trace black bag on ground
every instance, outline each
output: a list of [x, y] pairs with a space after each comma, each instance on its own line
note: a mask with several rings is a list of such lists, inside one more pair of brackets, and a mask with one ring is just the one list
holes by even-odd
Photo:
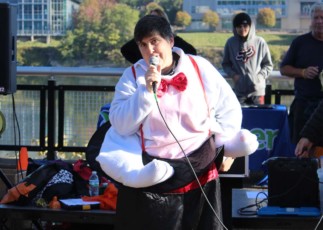
[[93, 135], [90, 139], [86, 148], [85, 154], [86, 160], [92, 170], [97, 171], [99, 177], [105, 177], [112, 181], [113, 181], [113, 183], [117, 185], [121, 183], [114, 180], [105, 173], [102, 169], [99, 163], [99, 162], [96, 161], [96, 157], [99, 155], [101, 147], [105, 137], [106, 133], [111, 126], [110, 122], [108, 121], [107, 121], [97, 129]]
[[3, 197], [0, 203], [12, 203], [18, 205], [26, 205], [30, 204], [33, 199], [37, 194], [49, 181], [54, 175], [58, 173], [58, 170], [55, 164], [46, 164], [39, 167], [34, 171], [27, 176], [20, 182], [18, 183], [10, 189], [8, 191]]

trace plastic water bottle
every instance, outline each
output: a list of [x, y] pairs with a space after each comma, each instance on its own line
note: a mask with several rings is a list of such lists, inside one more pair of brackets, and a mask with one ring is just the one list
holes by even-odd
[[90, 196], [98, 196], [99, 194], [99, 179], [96, 171], [92, 171], [92, 173], [89, 179], [89, 192]]

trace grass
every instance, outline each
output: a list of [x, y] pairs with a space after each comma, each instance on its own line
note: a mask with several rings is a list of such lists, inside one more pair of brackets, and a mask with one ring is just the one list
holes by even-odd
[[[233, 36], [233, 34], [231, 33], [223, 33], [217, 32], [211, 33], [203, 32], [200, 32], [196, 33], [178, 33], [177, 35], [181, 37], [185, 40], [190, 43], [195, 47], [198, 48], [202, 48], [213, 47], [223, 48], [226, 42], [229, 37]], [[291, 42], [298, 34], [282, 33], [260, 32], [256, 34], [264, 38], [270, 47], [273, 46], [289, 46]]]
[[[229, 37], [233, 36], [232, 32], [200, 32], [184, 33], [182, 32], [177, 34], [191, 44], [197, 49], [199, 55], [203, 56], [218, 68], [221, 68], [221, 63], [225, 44]], [[50, 44], [47, 44], [43, 41], [27, 41], [23, 42], [18, 40], [17, 45], [19, 51], [17, 57], [19, 58], [19, 62], [23, 65], [47, 65], [48, 61], [43, 58], [45, 56], [50, 56], [53, 60], [53, 53], [56, 51], [60, 41], [52, 37]], [[282, 58], [294, 38], [300, 34], [292, 33], [282, 33], [274, 32], [260, 31], [256, 33], [265, 39], [269, 47], [274, 65], [274, 69], [277, 69]], [[28, 49], [28, 56], [21, 51]], [[38, 60], [38, 58], [40, 54], [43, 57]], [[33, 50], [29, 48], [34, 48]]]
[[[209, 59], [216, 67], [221, 68], [222, 52], [224, 48], [226, 41], [234, 34], [227, 32], [198, 32], [194, 33], [178, 33], [177, 35], [181, 37], [185, 40], [191, 44], [197, 49], [199, 54]], [[278, 69], [282, 58], [286, 51], [288, 50], [289, 46], [294, 38], [300, 34], [290, 33], [264, 32], [257, 32], [257, 36], [258, 35], [264, 38], [268, 45], [271, 53], [272, 60], [274, 65], [274, 69]], [[205, 50], [217, 50], [216, 56], [219, 58], [215, 58]]]

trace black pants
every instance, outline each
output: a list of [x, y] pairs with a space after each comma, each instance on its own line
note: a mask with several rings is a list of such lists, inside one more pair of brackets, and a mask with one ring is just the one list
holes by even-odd
[[297, 144], [300, 138], [300, 133], [308, 119], [309, 119], [314, 111], [318, 105], [320, 100], [320, 98], [314, 99], [305, 99], [295, 98], [292, 103], [290, 107], [289, 118], [289, 125], [290, 129], [291, 141], [293, 144]]
[[252, 96], [248, 97], [237, 97], [241, 105], [259, 105], [264, 104], [264, 96]]
[[116, 215], [116, 230], [190, 230], [223, 230], [222, 221], [221, 192], [219, 179], [215, 179], [202, 186], [216, 214], [211, 210], [200, 189], [201, 188], [195, 189], [183, 194], [159, 193], [144, 192], [142, 189], [137, 189], [126, 187], [122, 187], [119, 189]]

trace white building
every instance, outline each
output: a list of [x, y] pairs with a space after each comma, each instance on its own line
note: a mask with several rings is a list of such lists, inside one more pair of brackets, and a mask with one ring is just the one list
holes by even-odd
[[17, 33], [20, 38], [24, 37], [28, 37], [32, 40], [36, 37], [43, 37], [50, 41], [50, 36], [62, 36], [66, 34], [66, 30], [72, 26], [72, 16], [74, 12], [78, 9], [80, 2], [77, 0], [18, 0], [18, 15], [17, 22], [18, 24], [17, 29]]
[[[258, 13], [259, 9], [266, 8], [270, 8], [275, 11], [276, 19], [276, 26], [272, 29], [297, 32], [302, 31], [309, 31], [310, 19], [309, 14], [311, 5], [317, 2], [321, 0], [245, 0], [204, 0], [183, 0], [183, 10], [189, 13], [192, 17], [192, 21], [191, 25], [187, 27], [187, 30], [196, 31], [209, 30], [209, 26], [202, 22], [203, 14], [208, 10], [216, 11], [219, 15], [220, 19], [218, 30], [231, 30], [232, 26], [232, 18], [235, 13], [241, 11], [245, 11], [256, 21], [255, 19]], [[261, 28], [258, 25], [257, 28]]]

